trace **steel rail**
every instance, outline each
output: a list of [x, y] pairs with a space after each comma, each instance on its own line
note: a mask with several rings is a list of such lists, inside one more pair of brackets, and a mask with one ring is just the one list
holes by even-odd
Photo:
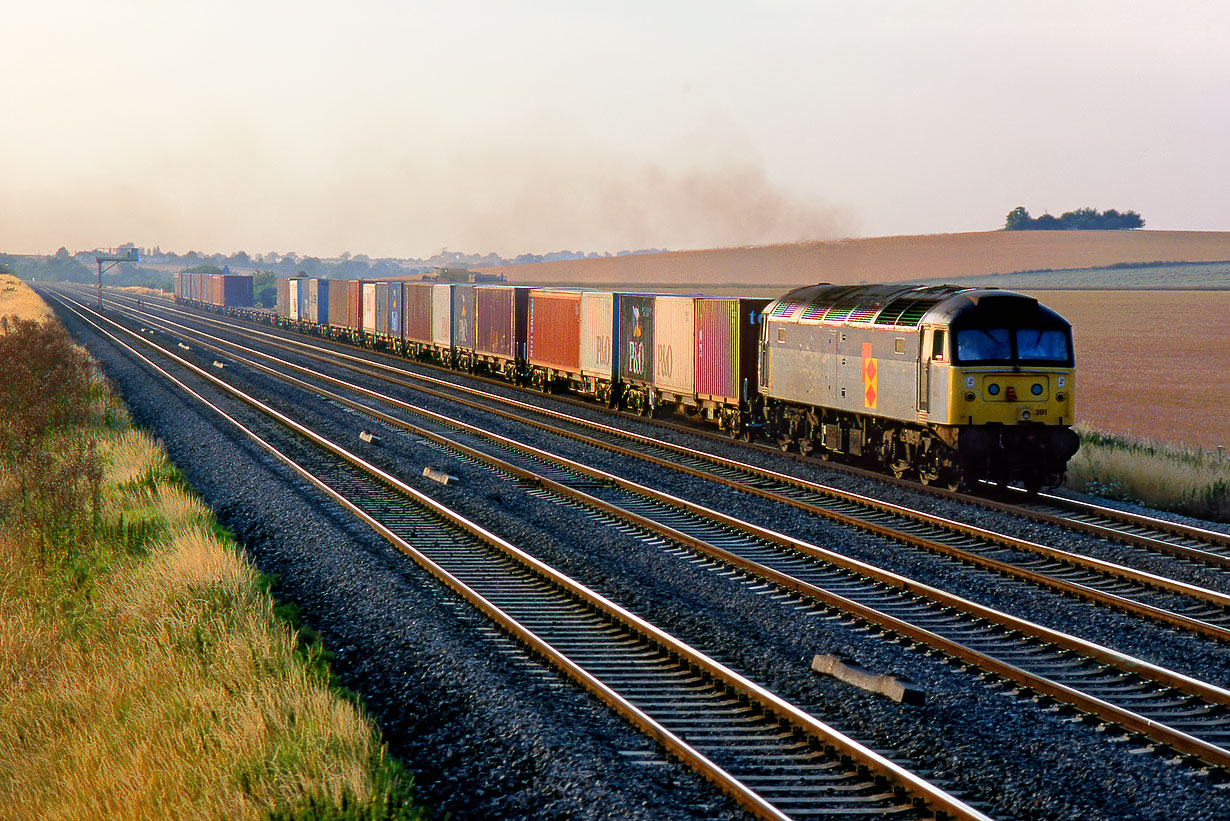
[[[1230, 751], [1074, 688], [1030, 672], [905, 621], [743, 557], [681, 531], [612, 504], [580, 490], [516, 466], [358, 403], [351, 406], [392, 426], [408, 429], [552, 490], [579, 499], [592, 506], [769, 581], [786, 589], [943, 651], [956, 658], [1099, 717], [1219, 768], [1230, 766]], [[931, 587], [792, 538], [603, 473], [574, 463], [569, 466], [594, 478], [633, 489], [658, 500], [842, 568], [984, 620], [1001, 624], [1006, 628], [1096, 660], [1132, 676], [1137, 676], [1221, 707], [1230, 706], [1230, 692], [1100, 646], [976, 604]], [[524, 450], [528, 447], [505, 439], [505, 443]], [[440, 417], [441, 421], [464, 427], [462, 423]], [[351, 402], [343, 397], [330, 395], [334, 401]], [[387, 396], [383, 401], [399, 404]]]
[[[1230, 642], [1230, 595], [1121, 565], [1021, 539], [726, 458], [711, 455], [508, 398], [496, 397], [462, 385], [459, 391], [517, 407], [523, 411], [597, 432], [609, 438], [601, 440], [483, 404], [423, 388], [384, 374], [348, 365], [339, 365], [413, 389], [426, 392], [564, 436], [781, 503], [980, 568], [1109, 606], [1133, 615], [1224, 642]], [[1100, 589], [1097, 581], [1082, 583], [985, 555], [973, 546], [993, 545], [1025, 552], [1146, 588], [1177, 594], [1216, 608], [1212, 613], [1194, 617], [1133, 599], [1126, 594]], [[155, 317], [162, 322], [232, 348], [270, 360], [336, 386], [361, 393], [379, 401], [398, 404], [397, 400], [219, 337]], [[614, 443], [615, 437], [672, 454], [665, 458]], [[891, 518], [885, 523], [863, 513], [844, 512], [829, 505], [834, 501]], [[683, 462], [707, 463], [753, 480], [692, 466]], [[893, 523], [893, 519], [909, 521], [927, 529], [914, 533]], [[977, 544], [965, 547], [942, 540], [947, 533]], [[802, 490], [816, 498], [801, 497], [783, 491], [788, 488]], [[309, 358], [329, 362], [329, 358], [308, 354]], [[228, 349], [210, 346], [227, 356]], [[779, 487], [764, 486], [769, 480]], [[431, 413], [414, 407], [414, 412]]]
[[[988, 819], [984, 814], [872, 750], [848, 738], [811, 715], [541, 561], [494, 534], [460, 516], [400, 480], [190, 362], [105, 317], [101, 318], [246, 404], [260, 411], [338, 458], [359, 469], [529, 569], [618, 622], [746, 698], [758, 703], [766, 714], [790, 723], [820, 744], [837, 750], [839, 755], [857, 763], [943, 817], [966, 819]], [[510, 632], [610, 706], [684, 762], [692, 766], [759, 817], [780, 819], [789, 817], [656, 720], [575, 663], [369, 514], [220, 409], [215, 409], [266, 450], [353, 513]], [[213, 405], [166, 371], [71, 307], [81, 318], [137, 356], [205, 404]]]

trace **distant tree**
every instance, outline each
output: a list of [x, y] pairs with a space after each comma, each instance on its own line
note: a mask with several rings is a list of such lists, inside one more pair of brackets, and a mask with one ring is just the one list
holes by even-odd
[[272, 308], [276, 307], [277, 301], [277, 292], [276, 287], [268, 286], [258, 291], [256, 300], [258, 305], [263, 307]]
[[1086, 207], [1067, 212], [1057, 218], [1047, 212], [1037, 218], [1032, 218], [1024, 207], [1019, 206], [1009, 213], [1005, 222], [1005, 230], [1109, 230], [1130, 229], [1143, 227], [1144, 221], [1139, 214], [1133, 211], [1120, 212], [1112, 208], [1100, 213], [1096, 208]]
[[1022, 206], [1018, 206], [1009, 213], [1006, 219], [1005, 230], [1027, 230], [1032, 227], [1033, 220], [1027, 210]]
[[193, 266], [185, 268], [181, 273], [193, 273], [216, 274], [223, 274], [222, 268], [218, 266], [210, 264], [198, 264]]

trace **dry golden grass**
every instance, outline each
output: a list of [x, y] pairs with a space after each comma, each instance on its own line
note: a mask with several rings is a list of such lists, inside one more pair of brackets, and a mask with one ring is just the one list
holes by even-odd
[[62, 566], [41, 567], [32, 561], [18, 533], [0, 534], [0, 774], [0, 818], [260, 818], [275, 810], [301, 807], [309, 798], [335, 804], [345, 795], [363, 802], [372, 790], [372, 763], [380, 754], [374, 731], [352, 705], [335, 697], [297, 658], [293, 634], [273, 618], [272, 602], [237, 549], [213, 535], [209, 513], [183, 489], [158, 482], [171, 471], [155, 441], [128, 429], [111, 435], [103, 448], [109, 467], [103, 483], [108, 523], [147, 521], [159, 523], [158, 538], [135, 552], [82, 544], [79, 555]]
[[135, 296], [166, 297], [169, 292], [142, 286], [121, 286], [116, 289]]
[[1066, 487], [1080, 491], [1217, 521], [1230, 521], [1230, 458], [1222, 453], [1113, 436], [1078, 425], [1082, 441], [1081, 448], [1068, 465]]
[[14, 275], [8, 274], [0, 274], [0, 316], [18, 316], [19, 318], [40, 321], [53, 315], [46, 303], [27, 285]]

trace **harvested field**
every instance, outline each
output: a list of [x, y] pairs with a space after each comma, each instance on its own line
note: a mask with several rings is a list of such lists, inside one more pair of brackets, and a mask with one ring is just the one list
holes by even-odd
[[1211, 448], [1230, 444], [1230, 322], [1230, 291], [1068, 291], [1045, 290], [1033, 294], [1073, 322], [1078, 366], [1077, 420], [1096, 429], [1128, 437]]
[[1134, 262], [1230, 261], [1230, 232], [1148, 231], [993, 231], [967, 233], [856, 239], [767, 246], [675, 252], [497, 267], [483, 270], [505, 274], [511, 282], [522, 284], [562, 284], [643, 289], [673, 286], [712, 290], [713, 285], [767, 287], [777, 291], [818, 282], [846, 284], [971, 276], [1051, 269], [1087, 268]]

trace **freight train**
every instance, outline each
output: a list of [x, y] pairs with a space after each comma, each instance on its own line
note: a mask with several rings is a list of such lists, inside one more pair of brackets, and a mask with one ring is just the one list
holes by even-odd
[[981, 480], [1021, 484], [1030, 489], [1058, 484], [1080, 441], [1073, 431], [1074, 358], [1070, 323], [1032, 297], [1003, 290], [914, 285], [806, 286], [774, 300], [723, 296], [612, 292], [580, 289], [395, 281], [371, 282], [298, 278], [278, 280], [278, 322], [286, 327], [471, 372], [484, 372], [544, 391], [568, 391], [647, 417], [668, 409], [715, 425], [735, 437], [768, 441], [783, 449], [875, 465], [896, 475], [955, 488]]

